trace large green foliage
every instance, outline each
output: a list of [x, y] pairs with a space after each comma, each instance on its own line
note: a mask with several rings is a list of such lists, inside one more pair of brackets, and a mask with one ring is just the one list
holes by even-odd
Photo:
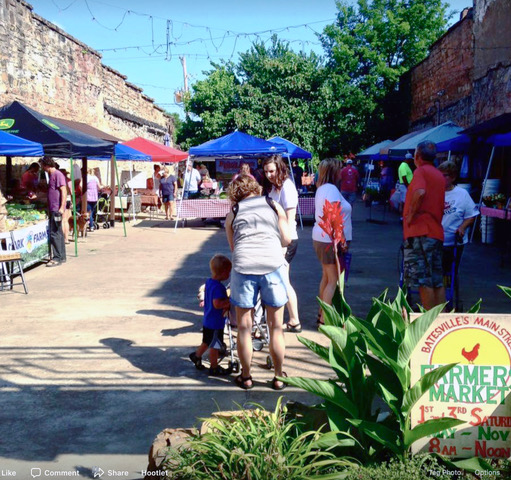
[[324, 50], [323, 58], [314, 53], [294, 52], [287, 43], [273, 36], [270, 43], [255, 42], [249, 51], [241, 54], [237, 63], [212, 64], [213, 68], [204, 79], [193, 84], [190, 95], [185, 99], [185, 109], [189, 114], [180, 131], [178, 141], [186, 148], [226, 134], [238, 128], [248, 133], [265, 138], [276, 135], [286, 138], [313, 152], [320, 157], [354, 151], [388, 134], [389, 127], [395, 129], [389, 133], [396, 137], [399, 133], [395, 120], [397, 107], [403, 119], [407, 120], [406, 106], [395, 96], [399, 78], [403, 73], [426, 57], [430, 45], [446, 30], [446, 5], [440, 0], [359, 0], [355, 6], [343, 1], [337, 3], [337, 17], [335, 23], [327, 26], [319, 36]]
[[358, 464], [347, 458], [339, 458], [320, 445], [322, 433], [313, 431], [300, 433], [297, 420], [287, 418], [280, 398], [273, 413], [267, 412], [259, 408], [255, 410], [245, 410], [236, 415], [207, 420], [208, 428], [207, 433], [193, 437], [185, 444], [177, 448], [169, 448], [164, 465], [167, 477], [180, 480], [220, 479], [229, 480], [266, 480], [270, 479], [295, 480], [336, 480], [344, 478], [346, 467]]
[[[341, 440], [343, 449], [350, 440], [349, 451], [364, 463], [376, 462], [392, 457], [403, 461], [408, 457], [411, 445], [419, 439], [459, 425], [465, 422], [452, 418], [442, 418], [430, 420], [411, 428], [411, 411], [416, 402], [456, 364], [451, 364], [439, 367], [422, 376], [415, 384], [411, 384], [410, 358], [415, 348], [445, 305], [440, 305], [423, 313], [410, 323], [411, 308], [407, 302], [405, 293], [400, 289], [394, 301], [387, 299], [387, 292], [374, 299], [370, 311], [365, 319], [355, 317], [344, 298], [341, 277], [340, 286], [332, 306], [319, 301], [324, 313], [325, 325], [320, 327], [320, 331], [328, 337], [330, 344], [329, 349], [299, 337], [300, 341], [329, 363], [337, 378], [321, 380], [298, 377], [282, 378], [287, 383], [302, 388], [323, 398], [331, 432], [323, 441], [330, 440], [332, 446]], [[475, 458], [451, 464], [467, 470], [490, 468], [483, 460]], [[374, 404], [386, 404], [387, 412], [375, 411]]]

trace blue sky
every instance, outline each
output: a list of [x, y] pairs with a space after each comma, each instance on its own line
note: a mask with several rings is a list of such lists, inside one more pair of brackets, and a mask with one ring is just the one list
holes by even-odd
[[[174, 102], [174, 92], [182, 88], [184, 83], [182, 65], [179, 57], [185, 56], [190, 84], [204, 77], [202, 71], [210, 69], [210, 61], [237, 60], [237, 53], [247, 51], [255, 39], [268, 40], [274, 31], [281, 38], [288, 41], [295, 50], [322, 52], [315, 32], [321, 32], [325, 25], [333, 22], [336, 13], [335, 0], [125, 0], [28, 0], [35, 12], [101, 53], [103, 62], [127, 76], [129, 81], [143, 88], [145, 94], [155, 99], [156, 103], [171, 112], [183, 113], [181, 107]], [[450, 0], [451, 10], [458, 12], [467, 6], [472, 6], [472, 0]]]

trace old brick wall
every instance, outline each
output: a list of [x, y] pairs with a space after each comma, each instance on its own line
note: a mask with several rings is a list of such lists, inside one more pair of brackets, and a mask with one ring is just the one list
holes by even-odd
[[172, 129], [171, 118], [136, 86], [128, 82], [122, 74], [102, 64], [100, 54], [33, 12], [31, 6], [22, 0], [0, 0], [0, 106], [15, 99], [45, 114], [86, 123], [124, 140], [140, 135], [160, 142], [168, 128]]
[[447, 33], [433, 45], [430, 56], [411, 70], [411, 112], [409, 122], [411, 130], [431, 126], [450, 120], [466, 128], [511, 111], [511, 0], [474, 0], [474, 6], [469, 15], [449, 29]]
[[470, 126], [472, 122], [470, 107], [465, 98], [470, 95], [472, 90], [474, 61], [473, 54], [473, 21], [471, 15], [467, 15], [464, 19], [457, 23], [442, 37], [433, 45], [430, 55], [422, 62], [411, 70], [411, 93], [412, 99], [410, 119], [410, 123], [413, 129], [436, 125], [455, 118], [455, 122], [463, 126]]
[[501, 114], [511, 112], [511, 0], [477, 0], [474, 7], [474, 76], [473, 105], [476, 123], [488, 120]]

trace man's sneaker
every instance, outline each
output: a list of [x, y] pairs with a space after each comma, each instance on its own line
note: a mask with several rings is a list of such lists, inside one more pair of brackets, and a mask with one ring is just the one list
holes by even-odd
[[218, 366], [209, 368], [209, 376], [220, 376], [229, 375], [231, 372], [231, 370], [227, 369], [224, 368], [218, 365]]
[[192, 352], [189, 356], [190, 359], [195, 366], [197, 370], [202, 370], [206, 367], [203, 366], [201, 357], [198, 357], [195, 352]]

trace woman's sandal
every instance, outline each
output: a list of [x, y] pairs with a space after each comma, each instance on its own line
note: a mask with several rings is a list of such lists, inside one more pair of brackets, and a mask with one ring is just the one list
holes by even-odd
[[249, 390], [253, 388], [254, 385], [252, 380], [252, 376], [244, 377], [241, 374], [236, 377], [235, 378], [235, 382], [238, 387], [245, 390]]
[[288, 322], [286, 325], [286, 331], [292, 333], [298, 333], [302, 332], [302, 328], [301, 323], [297, 323], [296, 325], [290, 325]]
[[324, 321], [321, 320], [321, 313], [318, 313], [316, 322], [318, 330], [320, 326], [324, 325]]
[[[278, 377], [274, 377], [272, 380], [271, 385], [272, 389], [278, 391], [280, 391], [286, 388], [287, 386], [287, 384], [276, 378]], [[287, 375], [284, 371], [281, 376], [282, 377], [287, 377]]]

